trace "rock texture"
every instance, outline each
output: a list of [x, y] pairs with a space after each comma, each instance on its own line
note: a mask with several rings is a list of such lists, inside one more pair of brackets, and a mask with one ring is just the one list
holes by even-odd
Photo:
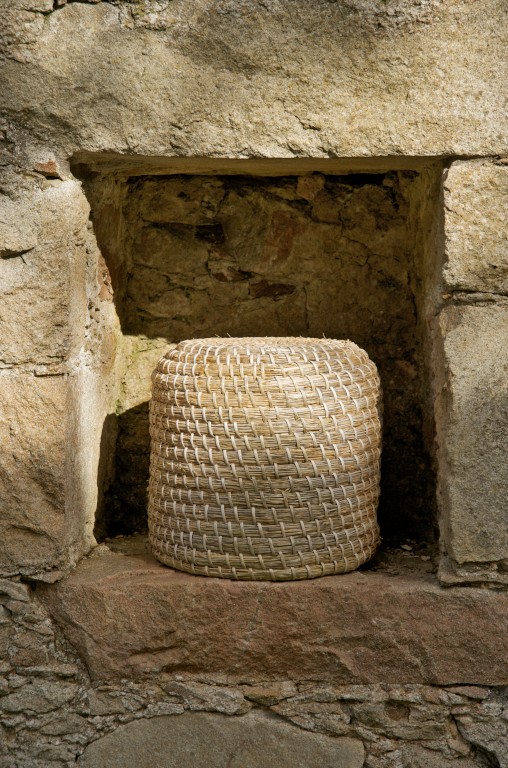
[[155, 0], [139, 2], [58, 3], [53, 11], [46, 0], [9, 4], [4, 17], [2, 40], [4, 51], [3, 81], [4, 109], [11, 137], [28, 126], [35, 139], [48, 142], [65, 159], [79, 149], [145, 154], [243, 157], [407, 155], [496, 155], [507, 151], [505, 52], [507, 29], [504, 4], [498, 0], [484, 0], [480, 13], [477, 2], [469, 0], [458, 5], [454, 0], [384, 0], [293, 2], [282, 0], [274, 6], [257, 0], [202, 0], [193, 4]]
[[[19, 766], [48, 766], [53, 758], [57, 766], [73, 759], [73, 752], [80, 739], [71, 746], [48, 735], [72, 731], [72, 717], [68, 710], [79, 698], [79, 684], [83, 677], [83, 667], [59, 636], [42, 606], [34, 597], [33, 592], [28, 586], [16, 580], [0, 579], [0, 765], [12, 768]], [[29, 722], [36, 723], [35, 728], [27, 727]]]
[[447, 172], [444, 184], [445, 196], [445, 254], [447, 259], [444, 272], [445, 285], [449, 290], [477, 294], [476, 301], [481, 300], [481, 294], [508, 295], [508, 254], [507, 250], [508, 228], [506, 212], [508, 208], [508, 165], [497, 162], [462, 162], [454, 162]]
[[[59, 562], [59, 538], [65, 538], [64, 517], [66, 487], [65, 472], [67, 406], [70, 399], [66, 381], [62, 377], [37, 379], [31, 376], [7, 375], [0, 376], [2, 396], [2, 437], [3, 451], [0, 474], [0, 490], [4, 512], [2, 519], [3, 534], [1, 538], [2, 560], [3, 566], [15, 572], [17, 567], [44, 563], [49, 559]], [[46, 438], [44, 445], [40, 440], [42, 430]]]
[[[65, 581], [43, 587], [19, 579], [58, 580], [93, 544], [93, 516], [115, 474], [114, 445], [118, 433], [122, 460], [140, 459], [128, 493], [140, 497], [144, 476], [142, 439], [147, 372], [169, 335], [187, 332], [191, 292], [202, 298], [193, 332], [205, 325], [209, 313], [226, 333], [230, 305], [260, 329], [271, 326], [333, 331], [338, 297], [354, 333], [380, 330], [378, 349], [388, 352], [386, 417], [398, 452], [416, 470], [406, 476], [421, 506], [403, 502], [397, 515], [430, 527], [421, 489], [430, 487], [416, 432], [432, 447], [435, 393], [443, 583], [500, 586], [507, 581], [506, 508], [506, 353], [507, 269], [505, 248], [507, 124], [507, 20], [504, 0], [314, 0], [196, 0], [96, 1], [4, 0], [1, 14], [2, 114], [0, 118], [0, 572], [10, 578], [0, 579], [0, 765], [4, 768], [70, 768], [106, 751], [110, 740], [129, 745], [128, 729], [161, 734], [158, 725], [221, 717], [221, 730], [233, 732], [241, 722], [267, 722], [305, 745], [312, 734], [370, 768], [507, 768], [506, 591], [438, 586], [430, 568], [408, 573], [391, 556], [389, 568], [302, 585], [220, 585], [171, 573], [142, 556], [111, 554], [103, 545]], [[215, 178], [219, 174], [301, 177], [297, 182], [234, 185]], [[178, 173], [206, 177], [206, 197], [201, 182], [147, 178]], [[306, 278], [316, 268], [321, 276], [320, 290], [308, 288]], [[85, 178], [95, 220], [88, 221], [90, 207], [77, 178]], [[382, 185], [353, 177], [365, 173], [383, 175]], [[334, 268], [323, 270], [320, 253], [326, 250]], [[222, 297], [219, 310], [207, 306], [214, 295]], [[324, 177], [353, 174], [345, 184]], [[407, 435], [398, 430], [409, 412]], [[356, 303], [369, 319], [360, 323]]]
[[78, 376], [61, 375], [35, 377], [29, 374], [3, 370], [0, 375], [0, 431], [2, 447], [0, 462], [0, 504], [2, 511], [0, 526], [0, 572], [15, 573], [19, 571], [30, 574], [65, 566], [89, 550], [93, 543], [90, 516], [93, 512], [93, 499], [89, 498], [86, 482], [81, 482], [84, 469], [80, 465], [82, 446], [78, 439], [76, 425], [79, 419], [81, 384]]
[[508, 489], [504, 446], [508, 433], [507, 396], [506, 379], [508, 364], [506, 353], [508, 266], [506, 247], [508, 232], [506, 213], [508, 202], [508, 169], [503, 161], [453, 162], [444, 177], [444, 209], [445, 261], [443, 275], [446, 292], [443, 297], [445, 306], [438, 316], [434, 362], [439, 479], [438, 495], [441, 511], [441, 527], [444, 556], [440, 569], [440, 579], [445, 584], [468, 583], [508, 584], [508, 519], [505, 500]]
[[98, 252], [88, 220], [90, 209], [80, 184], [40, 150], [30, 168], [21, 171], [14, 157], [3, 167], [0, 202], [0, 402], [2, 441], [0, 460], [0, 503], [3, 511], [0, 526], [0, 574], [20, 573], [51, 578], [75, 563], [95, 543], [92, 534], [97, 503], [97, 469], [103, 420], [110, 407], [114, 363], [118, 334], [110, 296], [101, 301], [98, 268]]
[[176, 717], [169, 716], [135, 722], [117, 729], [113, 734], [106, 736], [89, 746], [78, 763], [86, 768], [148, 768], [155, 765], [165, 768], [178, 768], [190, 764], [221, 768], [226, 765], [236, 768], [270, 768], [275, 765], [286, 768], [362, 768], [364, 761], [364, 749], [361, 741], [345, 738], [335, 738], [307, 733], [267, 714], [254, 713], [233, 719], [219, 714], [189, 713]]
[[11, 186], [0, 193], [0, 252], [2, 275], [0, 313], [0, 368], [24, 365], [49, 366], [54, 374], [81, 346], [88, 314], [86, 288], [86, 259], [84, 251], [86, 241], [89, 206], [76, 180], [48, 180], [33, 173], [31, 179]]
[[[506, 768], [508, 708], [505, 688], [474, 685], [435, 686], [386, 684], [346, 685], [317, 681], [252, 679], [247, 667], [241, 683], [227, 685], [203, 678], [158, 671], [155, 665], [145, 680], [90, 681], [85, 667], [51, 620], [33, 589], [15, 579], [0, 579], [0, 765], [5, 768], [71, 768], [82, 754], [83, 765], [115, 765], [116, 749], [124, 758], [124, 764], [137, 767], [148, 754], [157, 766], [170, 757], [167, 740], [178, 735], [200, 755], [203, 745], [199, 738], [205, 728], [215, 751], [210, 750], [210, 761], [227, 752], [232, 761], [247, 758], [232, 751], [240, 728], [243, 735], [255, 732], [258, 743], [263, 743], [265, 752], [291, 742], [291, 760], [305, 755], [305, 766], [313, 764], [307, 753], [311, 746], [324, 765], [335, 754], [335, 765], [348, 765], [348, 759], [365, 768], [485, 768], [488, 764]], [[220, 723], [221, 741], [215, 736]], [[144, 754], [137, 754], [141, 742]], [[257, 759], [260, 750], [251, 750]], [[171, 744], [171, 752], [181, 746]]]
[[308, 581], [274, 584], [242, 583], [189, 576], [159, 565], [150, 555], [105, 553], [82, 562], [71, 576], [54, 587], [44, 589], [44, 599], [63, 632], [81, 654], [94, 680], [115, 680], [127, 675], [135, 679], [159, 672], [186, 673], [230, 681], [280, 679], [327, 680], [336, 684], [393, 682], [444, 685], [458, 681], [491, 684], [508, 683], [505, 662], [508, 638], [506, 616], [508, 602], [506, 594], [473, 589], [442, 590], [430, 576], [405, 575], [391, 576], [382, 572], [360, 572]]
[[[508, 308], [503, 306], [478, 306], [450, 306], [442, 311], [439, 322], [442, 339], [443, 361], [438, 363], [444, 373], [439, 394], [437, 417], [437, 437], [439, 444], [439, 486], [443, 531], [448, 553], [458, 564], [473, 563], [498, 564], [489, 572], [492, 580], [505, 578], [508, 558], [508, 517], [506, 513], [506, 500], [508, 492], [508, 476], [506, 470], [506, 442], [508, 438]], [[486, 580], [490, 576], [486, 567]]]

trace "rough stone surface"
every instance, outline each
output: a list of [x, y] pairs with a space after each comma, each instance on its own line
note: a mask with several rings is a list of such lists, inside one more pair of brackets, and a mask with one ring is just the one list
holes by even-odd
[[486, 705], [482, 712], [477, 713], [465, 712], [458, 712], [456, 716], [458, 728], [463, 737], [480, 749], [493, 761], [497, 759], [499, 768], [507, 768], [508, 764], [508, 711], [504, 703], [500, 700], [493, 700]]
[[364, 760], [364, 748], [361, 741], [347, 738], [334, 739], [322, 735], [306, 733], [268, 714], [254, 713], [235, 719], [216, 714], [189, 713], [176, 717], [169, 716], [134, 722], [120, 728], [89, 746], [77, 764], [90, 768], [146, 768], [155, 765], [165, 768], [179, 768], [185, 765], [205, 765], [210, 768], [222, 768], [226, 765], [236, 768], [271, 768], [275, 765], [286, 768], [362, 768]]
[[28, 374], [4, 370], [0, 376], [0, 428], [2, 449], [0, 459], [0, 504], [2, 511], [0, 526], [0, 573], [22, 572], [31, 574], [51, 568], [62, 568], [89, 550], [92, 545], [90, 518], [93, 514], [84, 484], [80, 482], [81, 468], [75, 465], [79, 462], [80, 452], [76, 432], [78, 416], [80, 388], [78, 377], [64, 375], [35, 377]]
[[0, 503], [3, 511], [0, 526], [0, 574], [19, 572], [49, 578], [48, 569], [57, 572], [70, 566], [95, 543], [92, 534], [98, 491], [98, 467], [103, 421], [111, 405], [118, 328], [110, 295], [102, 299], [97, 248], [88, 218], [90, 208], [78, 182], [59, 171], [57, 165], [42, 150], [37, 154], [39, 171], [20, 170], [14, 158], [2, 168], [0, 204], [0, 400], [2, 440], [0, 454]]
[[[157, 194], [146, 197], [139, 229], [124, 228], [124, 193], [148, 173], [306, 175], [279, 205], [305, 224], [326, 190], [320, 175], [418, 171], [435, 177], [405, 215], [405, 198], [394, 186], [389, 228], [377, 231], [387, 208], [380, 197], [378, 214], [354, 187], [340, 218], [325, 204], [313, 225], [337, 234], [357, 273], [386, 265], [385, 278], [398, 280], [406, 319], [409, 299], [414, 298], [420, 349], [430, 358], [427, 332], [442, 301], [449, 304], [440, 317], [434, 358], [444, 555], [440, 570], [442, 582], [499, 586], [508, 579], [505, 523], [506, 359], [507, 268], [504, 242], [507, 138], [506, 9], [504, 0], [343, 0], [277, 0], [119, 1], [13, 0], [2, 5], [0, 32], [2, 75], [0, 238], [0, 443], [0, 570], [55, 581], [92, 544], [93, 511], [114, 477], [113, 446], [118, 431], [128, 454], [144, 421], [145, 373], [162, 346], [156, 325], [166, 323], [162, 253], [181, 254], [180, 242], [222, 216], [212, 183], [207, 209], [194, 194], [164, 200], [170, 221], [157, 212]], [[93, 560], [83, 564], [68, 583], [44, 587], [46, 599], [76, 645], [71, 647], [38, 598], [43, 592], [13, 577], [0, 580], [0, 765], [4, 768], [72, 768], [88, 746], [127, 724], [212, 713], [236, 724], [259, 707], [305, 731], [364, 744], [364, 768], [507, 768], [506, 674], [506, 608], [501, 591], [436, 587], [430, 560], [416, 575], [406, 573], [392, 552], [389, 568], [327, 582], [265, 588], [186, 581], [126, 556], [119, 570], [103, 546]], [[307, 323], [290, 304], [303, 288], [284, 294], [294, 275], [264, 273], [236, 281], [243, 267], [223, 255], [213, 236], [187, 250], [197, 276], [203, 255], [216, 292], [248, 289], [251, 305], [263, 306], [272, 323]], [[87, 172], [110, 176], [101, 193], [109, 213], [87, 223], [89, 206], [75, 177]], [[401, 382], [400, 408], [413, 388], [414, 359], [403, 359], [387, 389]], [[424, 440], [433, 443], [431, 390], [420, 366]], [[153, 253], [158, 273], [145, 283], [137, 274], [144, 246]], [[185, 317], [188, 285], [174, 285], [175, 317]], [[405, 286], [406, 255], [414, 242], [420, 267]], [[147, 312], [122, 340], [125, 308]], [[271, 239], [271, 256], [288, 240], [285, 225]], [[362, 268], [360, 259], [375, 231], [376, 251]], [[415, 326], [394, 328], [406, 347]], [[448, 169], [442, 191], [433, 157]], [[132, 414], [134, 430], [123, 430], [119, 416]], [[415, 238], [399, 238], [403, 216]], [[125, 281], [125, 252], [137, 267]], [[322, 305], [335, 310], [332, 291], [325, 292]], [[143, 463], [130, 492], [142, 487]], [[188, 635], [194, 621], [201, 621], [197, 637]], [[395, 246], [405, 255], [396, 269]], [[431, 210], [443, 206], [443, 223]], [[144, 285], [155, 289], [148, 303]], [[385, 298], [397, 293], [385, 283]], [[91, 562], [96, 575], [83, 577]]]
[[[398, 765], [404, 766], [408, 766], [408, 768], [448, 768], [473, 768], [482, 764], [472, 757], [468, 757], [454, 756], [448, 759], [440, 752], [427, 748], [423, 745], [419, 744], [409, 743], [401, 746], [398, 754], [392, 755], [392, 758], [399, 759]], [[392, 765], [397, 765], [395, 761]]]
[[[72, 750], [51, 743], [52, 736], [45, 736], [45, 728], [49, 728], [48, 734], [55, 730], [55, 721], [60, 722], [55, 732], [68, 733], [66, 723], [72, 723], [67, 710], [79, 700], [79, 684], [83, 677], [82, 666], [54, 628], [46, 612], [34, 596], [33, 590], [26, 585], [14, 579], [0, 579], [0, 766], [8, 768], [20, 766], [49, 766], [49, 753], [54, 750], [72, 759]], [[64, 765], [62, 760], [55, 765]]]
[[[508, 560], [487, 562], [469, 562], [460, 564], [452, 557], [443, 554], [440, 561], [438, 571], [438, 576], [441, 584], [448, 586], [452, 586], [461, 584], [466, 585], [487, 586], [497, 588], [501, 588], [508, 584]], [[443, 538], [443, 549], [445, 545], [445, 541]]]
[[506, 507], [508, 492], [508, 474], [506, 468], [506, 446], [508, 439], [508, 308], [501, 306], [451, 306], [442, 310], [439, 321], [442, 355], [435, 363], [438, 370], [443, 372], [437, 381], [438, 402], [436, 415], [439, 467], [439, 493], [444, 541], [448, 554], [458, 563], [497, 563], [501, 576], [508, 559], [508, 517]]
[[[163, 737], [179, 732], [182, 713], [196, 734], [200, 722], [220, 719], [222, 733], [236, 732], [238, 725], [256, 723], [255, 733], [280, 728], [281, 742], [288, 727], [293, 738], [302, 743], [296, 754], [304, 755], [309, 734], [323, 734], [322, 743], [341, 749], [353, 746], [359, 760], [364, 749], [363, 768], [444, 768], [451, 765], [461, 768], [485, 768], [496, 764], [505, 768], [508, 725], [506, 688], [457, 685], [445, 687], [389, 684], [343, 685], [320, 681], [250, 679], [247, 668], [241, 685], [218, 683], [210, 679], [155, 670], [144, 680], [91, 681], [83, 664], [50, 619], [38, 598], [39, 587], [34, 590], [16, 579], [0, 580], [0, 766], [7, 768], [71, 768], [82, 754], [85, 766], [89, 760], [114, 760], [115, 750], [103, 756], [111, 744], [131, 744], [125, 765], [138, 747], [128, 733], [141, 731], [145, 752], [152, 743], [145, 735], [153, 732], [157, 740], [161, 734], [160, 723], [164, 723]], [[162, 764], [167, 749], [150, 764]], [[196, 720], [196, 713], [214, 713], [212, 720], [208, 714]], [[192, 743], [192, 736], [185, 736], [186, 745]], [[144, 757], [136, 757], [136, 768]], [[214, 726], [206, 732], [216, 733]]]
[[[115, 468], [98, 531], [112, 535], [146, 529], [147, 488], [149, 460], [148, 404], [152, 370], [170, 342], [215, 335], [254, 336], [267, 335], [350, 338], [368, 351], [380, 370], [384, 399], [384, 435], [380, 519], [383, 535], [428, 537], [432, 532], [433, 479], [422, 437], [423, 365], [415, 297], [422, 257], [414, 210], [425, 192], [415, 172], [333, 176], [320, 174], [275, 178], [204, 176], [142, 177], [121, 185], [101, 176], [86, 183], [99, 243], [113, 279], [115, 301], [127, 342], [124, 346], [124, 367], [117, 404]], [[111, 209], [122, 208], [119, 224]]]
[[83, 341], [88, 314], [86, 288], [86, 258], [84, 253], [89, 207], [78, 182], [74, 180], [45, 180], [41, 176], [39, 180], [32, 180], [24, 190], [16, 187], [0, 195], [0, 368], [24, 365], [48, 367], [52, 371], [79, 351]]
[[189, 576], [159, 565], [150, 555], [105, 553], [82, 562], [69, 578], [43, 590], [46, 602], [69, 641], [80, 651], [93, 678], [114, 680], [128, 675], [135, 679], [159, 672], [185, 673], [227, 681], [299, 679], [328, 680], [337, 684], [385, 682], [439, 684], [462, 682], [499, 685], [508, 683], [505, 660], [508, 649], [507, 617], [508, 595], [471, 588], [442, 590], [431, 576], [411, 575], [393, 577], [381, 572], [358, 572], [341, 576], [283, 584], [242, 583]]
[[446, 262], [444, 273], [445, 283], [450, 290], [477, 293], [508, 294], [508, 225], [506, 213], [508, 209], [508, 166], [501, 163], [461, 161], [452, 164], [447, 173], [444, 185]]
[[266, 3], [256, 0], [202, 0], [198, 3], [149, 1], [138, 3], [59, 3], [52, 13], [45, 0], [7, 8], [3, 18], [3, 107], [12, 127], [10, 137], [28, 126], [37, 140], [48, 140], [64, 158], [81, 149], [159, 155], [234, 156], [238, 157], [408, 155], [497, 155], [507, 151], [505, 51], [507, 29], [504, 3], [496, 0], [456, 2], [452, 0], [362, 0]]

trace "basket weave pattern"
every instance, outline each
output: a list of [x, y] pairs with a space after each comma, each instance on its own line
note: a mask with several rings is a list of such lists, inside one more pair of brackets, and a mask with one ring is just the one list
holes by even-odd
[[180, 342], [161, 359], [153, 375], [153, 396], [150, 406], [151, 459], [149, 493], [149, 537], [155, 557], [169, 566], [196, 574], [237, 579], [276, 581], [309, 578], [353, 570], [370, 558], [379, 541], [376, 511], [379, 496], [381, 432], [378, 410], [379, 388], [378, 371], [365, 352], [351, 342], [320, 339], [282, 338], [209, 339]]

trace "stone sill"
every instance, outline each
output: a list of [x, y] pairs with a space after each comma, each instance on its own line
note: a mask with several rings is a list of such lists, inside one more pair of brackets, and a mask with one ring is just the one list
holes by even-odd
[[380, 683], [447, 685], [458, 683], [501, 685], [508, 684], [508, 593], [471, 587], [442, 588], [427, 564], [416, 558], [406, 558], [406, 563], [311, 580], [285, 583], [248, 583], [199, 577], [177, 572], [158, 563], [147, 550], [145, 540], [137, 536], [113, 552], [102, 544], [65, 579], [53, 585], [39, 585], [38, 592], [58, 624], [84, 660], [93, 680], [138, 679], [163, 675], [191, 676], [223, 683], [248, 683], [271, 680], [324, 681], [338, 685]]

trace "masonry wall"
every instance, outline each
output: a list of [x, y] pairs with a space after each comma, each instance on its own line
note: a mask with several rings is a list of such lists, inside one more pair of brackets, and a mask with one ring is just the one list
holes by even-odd
[[[2, 649], [0, 703], [0, 764], [6, 768], [79, 765], [98, 766], [143, 765], [143, 761], [171, 766], [189, 765], [189, 754], [205, 765], [269, 765], [274, 757], [283, 765], [325, 766], [339, 765], [354, 768], [457, 766], [465, 768], [506, 765], [507, 749], [506, 722], [508, 704], [502, 655], [482, 668], [481, 637], [468, 639], [477, 651], [464, 675], [483, 684], [446, 684], [447, 668], [435, 671], [444, 684], [366, 683], [362, 676], [371, 674], [369, 662], [357, 674], [357, 683], [344, 684], [331, 677], [329, 666], [326, 680], [270, 670], [248, 662], [234, 673], [186, 673], [184, 664], [176, 675], [171, 669], [181, 652], [176, 645], [160, 667], [160, 653], [151, 644], [169, 616], [149, 626], [130, 663], [124, 658], [116, 670], [111, 639], [120, 629], [114, 626], [104, 652], [113, 654], [97, 676], [87, 657], [79, 656], [47, 614], [45, 594], [42, 603], [28, 586], [15, 580], [1, 580], [0, 585], [0, 640]], [[118, 569], [123, 554], [108, 554], [104, 547], [87, 565], [99, 562], [97, 587], [84, 594], [87, 616], [104, 614], [104, 604], [111, 621], [115, 615], [104, 591], [116, 565], [117, 580], [126, 569], [136, 568], [136, 556]], [[460, 590], [461, 615], [470, 621], [482, 608], [474, 590]], [[200, 606], [201, 579], [195, 578], [180, 607], [187, 618]], [[75, 579], [59, 593], [60, 611], [78, 611]], [[206, 638], [207, 622], [204, 615], [194, 652], [211, 644], [217, 653], [220, 636]], [[502, 632], [494, 629], [500, 618], [493, 603], [485, 607], [485, 621], [493, 623], [494, 642], [503, 642]], [[405, 680], [407, 664], [398, 647], [391, 673]], [[217, 621], [234, 634], [244, 620], [216, 615]], [[138, 608], [127, 598], [130, 586], [126, 584], [123, 599], [124, 620]], [[138, 595], [147, 613], [155, 605], [147, 595], [145, 584]], [[178, 611], [178, 596], [164, 588], [164, 599]], [[424, 612], [428, 597], [419, 593], [414, 601]], [[280, 632], [295, 633], [291, 620], [280, 627]], [[87, 631], [88, 653], [95, 657], [94, 642]], [[487, 682], [498, 675], [505, 685], [489, 686]], [[234, 585], [223, 587], [234, 603]], [[398, 603], [407, 603], [407, 596], [399, 592]], [[139, 668], [125, 677], [133, 662]], [[276, 663], [283, 663], [284, 646]], [[386, 654], [379, 662], [389, 665]], [[81, 623], [75, 612], [73, 625]], [[99, 646], [101, 628], [96, 624]]]
[[[277, 757], [318, 754], [321, 765], [415, 768], [456, 764], [465, 768], [508, 765], [506, 698], [508, 539], [506, 445], [508, 437], [507, 356], [507, 11], [503, 0], [340, 0], [258, 2], [254, 0], [154, 0], [94, 2], [16, 0], [4, 4], [0, 34], [2, 77], [0, 221], [0, 764], [12, 768], [82, 765], [136, 764], [140, 742], [168, 758], [185, 742], [201, 755], [234, 765], [241, 739], [262, 733], [266, 750], [282, 745]], [[382, 513], [392, 526], [431, 520], [435, 501], [440, 554], [420, 548], [421, 537], [385, 549], [367, 571], [305, 584], [255, 587], [181, 577], [155, 564], [137, 537], [96, 546], [95, 523], [119, 512], [107, 500], [114, 477], [119, 415], [146, 401], [144, 374], [170, 336], [188, 333], [165, 314], [137, 325], [147, 293], [132, 265], [144, 259], [143, 236], [157, 261], [165, 249], [160, 240], [176, 234], [154, 226], [150, 190], [164, 197], [174, 176], [215, 178], [210, 189], [239, 194], [230, 179], [240, 162], [254, 207], [269, 206], [266, 177], [302, 178], [276, 206], [307, 228], [315, 184], [335, 184], [329, 205], [357, 211], [340, 225], [361, 242], [341, 243], [367, 284], [361, 261], [376, 230], [376, 248], [367, 258], [387, 277], [379, 304], [386, 318], [419, 318], [373, 345], [374, 353], [387, 351], [405, 383], [401, 396], [388, 385], [388, 403], [410, 411], [409, 434], [400, 438], [418, 468], [417, 456], [426, 456], [413, 507], [403, 486], [396, 511]], [[302, 281], [223, 258], [212, 233], [208, 240], [192, 239], [193, 258], [205, 247], [212, 279], [236, 301], [247, 288], [274, 323], [317, 329], [319, 314], [301, 311]], [[333, 181], [325, 178], [382, 174], [395, 186]], [[385, 241], [371, 219], [386, 208], [389, 222]], [[290, 256], [312, 272], [306, 249], [299, 245]], [[118, 402], [129, 367], [128, 397]], [[362, 323], [350, 328], [372, 343]], [[257, 276], [222, 282], [245, 271]], [[436, 474], [435, 495], [426, 479]], [[131, 209], [122, 195], [133, 190]]]

